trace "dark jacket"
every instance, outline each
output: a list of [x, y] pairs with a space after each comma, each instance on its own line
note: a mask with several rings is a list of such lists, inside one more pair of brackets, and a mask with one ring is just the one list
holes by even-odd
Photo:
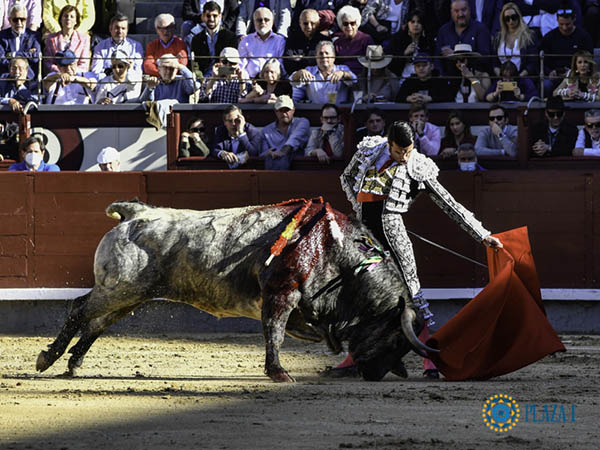
[[[533, 41], [529, 46], [520, 49], [520, 67], [519, 72], [526, 70], [530, 76], [535, 75], [539, 73], [539, 59], [537, 55], [539, 54], [539, 46], [540, 42], [534, 33]], [[494, 55], [498, 55], [498, 48], [500, 44], [500, 37], [498, 33], [492, 40], [492, 51]], [[499, 58], [493, 58], [493, 67], [496, 68], [496, 67], [500, 68], [502, 64]]]
[[5, 73], [9, 71], [10, 60], [10, 56], [14, 56], [27, 57], [29, 64], [29, 78], [33, 78], [34, 75], [37, 75], [38, 64], [41, 52], [41, 40], [40, 33], [26, 29], [20, 39], [20, 48], [17, 53], [15, 49], [16, 39], [12, 31], [12, 27], [4, 30], [0, 31], [0, 73]]
[[[500, 13], [505, 2], [502, 0], [486, 0], [483, 5], [481, 22], [486, 26], [492, 35], [499, 31], [500, 27]], [[471, 17], [477, 21], [476, 12], [476, 0], [468, 0], [471, 12]]]
[[[235, 28], [236, 19], [239, 13], [239, 2], [236, 0], [224, 0], [224, 11], [222, 11], [222, 26], [230, 30]], [[202, 8], [200, 6], [200, 0], [184, 0], [183, 5], [183, 19], [192, 21], [197, 24], [201, 23]]]
[[450, 95], [449, 83], [447, 79], [439, 78], [439, 74], [434, 69], [434, 72], [430, 78], [426, 81], [419, 80], [416, 75], [412, 75], [402, 84], [395, 101], [402, 104], [407, 102], [406, 98], [412, 94], [421, 92], [432, 97], [432, 102], [443, 102], [450, 101], [453, 99]]
[[[259, 129], [250, 124], [246, 123], [244, 130], [246, 134], [239, 138], [239, 143], [235, 154], [240, 154], [246, 151], [248, 152], [249, 156], [258, 156], [260, 152], [261, 142], [261, 133]], [[215, 144], [212, 155], [217, 158], [220, 151], [233, 152], [232, 145], [233, 140], [225, 126], [221, 125], [215, 131]]]
[[[399, 77], [402, 75], [406, 62], [412, 60], [409, 58], [404, 56], [404, 52], [406, 48], [412, 41], [406, 30], [400, 30], [392, 36], [389, 45], [389, 47], [385, 53], [396, 56], [389, 65], [389, 69]], [[419, 51], [433, 55], [434, 48], [433, 45], [433, 40], [425, 36], [421, 36], [418, 43]]]
[[[295, 30], [290, 32], [289, 36], [286, 41], [284, 56], [288, 57], [293, 56], [303, 57], [306, 56], [315, 56], [316, 47], [319, 42], [329, 39], [317, 32], [313, 36], [309, 41], [301, 30]], [[284, 65], [286, 73], [290, 75], [294, 72], [303, 68], [316, 65], [316, 60], [313, 58], [302, 58], [297, 61], [290, 58], [284, 58]]]
[[[556, 137], [550, 151], [545, 153], [542, 157], [561, 156], [571, 156], [573, 148], [575, 147], [578, 131], [577, 127], [564, 121], [563, 121], [560, 126]], [[529, 145], [530, 151], [532, 157], [538, 157], [532, 150], [533, 145], [540, 139], [546, 144], [550, 144], [550, 140], [549, 125], [547, 121], [543, 121], [535, 124], [532, 128]]]
[[195, 62], [204, 76], [216, 61], [221, 51], [226, 47], [232, 47], [237, 49], [238, 43], [237, 39], [234, 33], [223, 27], [222, 26], [217, 34], [217, 40], [215, 46], [215, 59], [202, 57], [210, 55], [207, 39], [207, 35], [206, 30], [203, 30], [192, 38], [191, 49], [195, 56]]

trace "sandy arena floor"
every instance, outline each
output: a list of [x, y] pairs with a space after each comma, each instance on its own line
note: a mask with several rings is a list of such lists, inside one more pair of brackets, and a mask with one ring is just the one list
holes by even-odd
[[[264, 352], [261, 335], [215, 335], [175, 337], [106, 337], [99, 339], [90, 351], [77, 379], [60, 378], [67, 365], [65, 356], [41, 376], [33, 370], [37, 355], [52, 339], [47, 337], [0, 337], [0, 449], [8, 449], [208, 449], [337, 449], [341, 448], [418, 450], [425, 449], [598, 449], [600, 444], [600, 336], [563, 336], [569, 351], [543, 360], [518, 372], [486, 382], [461, 382], [427, 381], [421, 377], [420, 360], [412, 354], [404, 358], [411, 377], [404, 381], [390, 374], [383, 382], [371, 383], [358, 379], [328, 380], [317, 377], [317, 371], [341, 359], [328, 353], [326, 347], [287, 339], [282, 352], [282, 363], [299, 381], [294, 384], [274, 384], [263, 375]], [[499, 434], [488, 429], [482, 419], [483, 402], [493, 394], [509, 394], [519, 405], [522, 417], [512, 430]], [[556, 411], [553, 423], [545, 421], [543, 406]], [[537, 414], [534, 423], [530, 413], [535, 403]], [[561, 405], [564, 409], [566, 422], [560, 417]]]

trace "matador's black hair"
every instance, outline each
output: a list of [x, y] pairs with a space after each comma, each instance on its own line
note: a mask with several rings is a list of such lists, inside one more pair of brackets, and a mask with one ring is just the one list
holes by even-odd
[[403, 121], [396, 121], [388, 128], [388, 141], [391, 145], [392, 142], [396, 143], [399, 147], [407, 147], [414, 143], [414, 133], [411, 127], [407, 122]]

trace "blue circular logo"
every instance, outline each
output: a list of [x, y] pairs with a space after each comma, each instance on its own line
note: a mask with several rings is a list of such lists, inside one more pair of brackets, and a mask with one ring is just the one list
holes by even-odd
[[483, 406], [482, 413], [483, 420], [487, 427], [493, 431], [502, 433], [512, 429], [518, 423], [520, 415], [519, 405], [510, 396], [503, 394], [496, 394], [487, 399]]

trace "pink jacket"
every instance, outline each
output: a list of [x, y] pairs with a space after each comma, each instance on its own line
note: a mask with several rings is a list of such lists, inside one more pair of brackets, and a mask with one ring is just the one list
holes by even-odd
[[[90, 65], [90, 39], [88, 34], [75, 31], [74, 30], [69, 48], [79, 58], [77, 66], [79, 71], [88, 72]], [[60, 31], [49, 35], [46, 40], [44, 54], [45, 57], [52, 57], [59, 51], [65, 50], [65, 40]], [[44, 66], [46, 70], [46, 73], [58, 72], [58, 67], [55, 63], [55, 59], [44, 59]]]

